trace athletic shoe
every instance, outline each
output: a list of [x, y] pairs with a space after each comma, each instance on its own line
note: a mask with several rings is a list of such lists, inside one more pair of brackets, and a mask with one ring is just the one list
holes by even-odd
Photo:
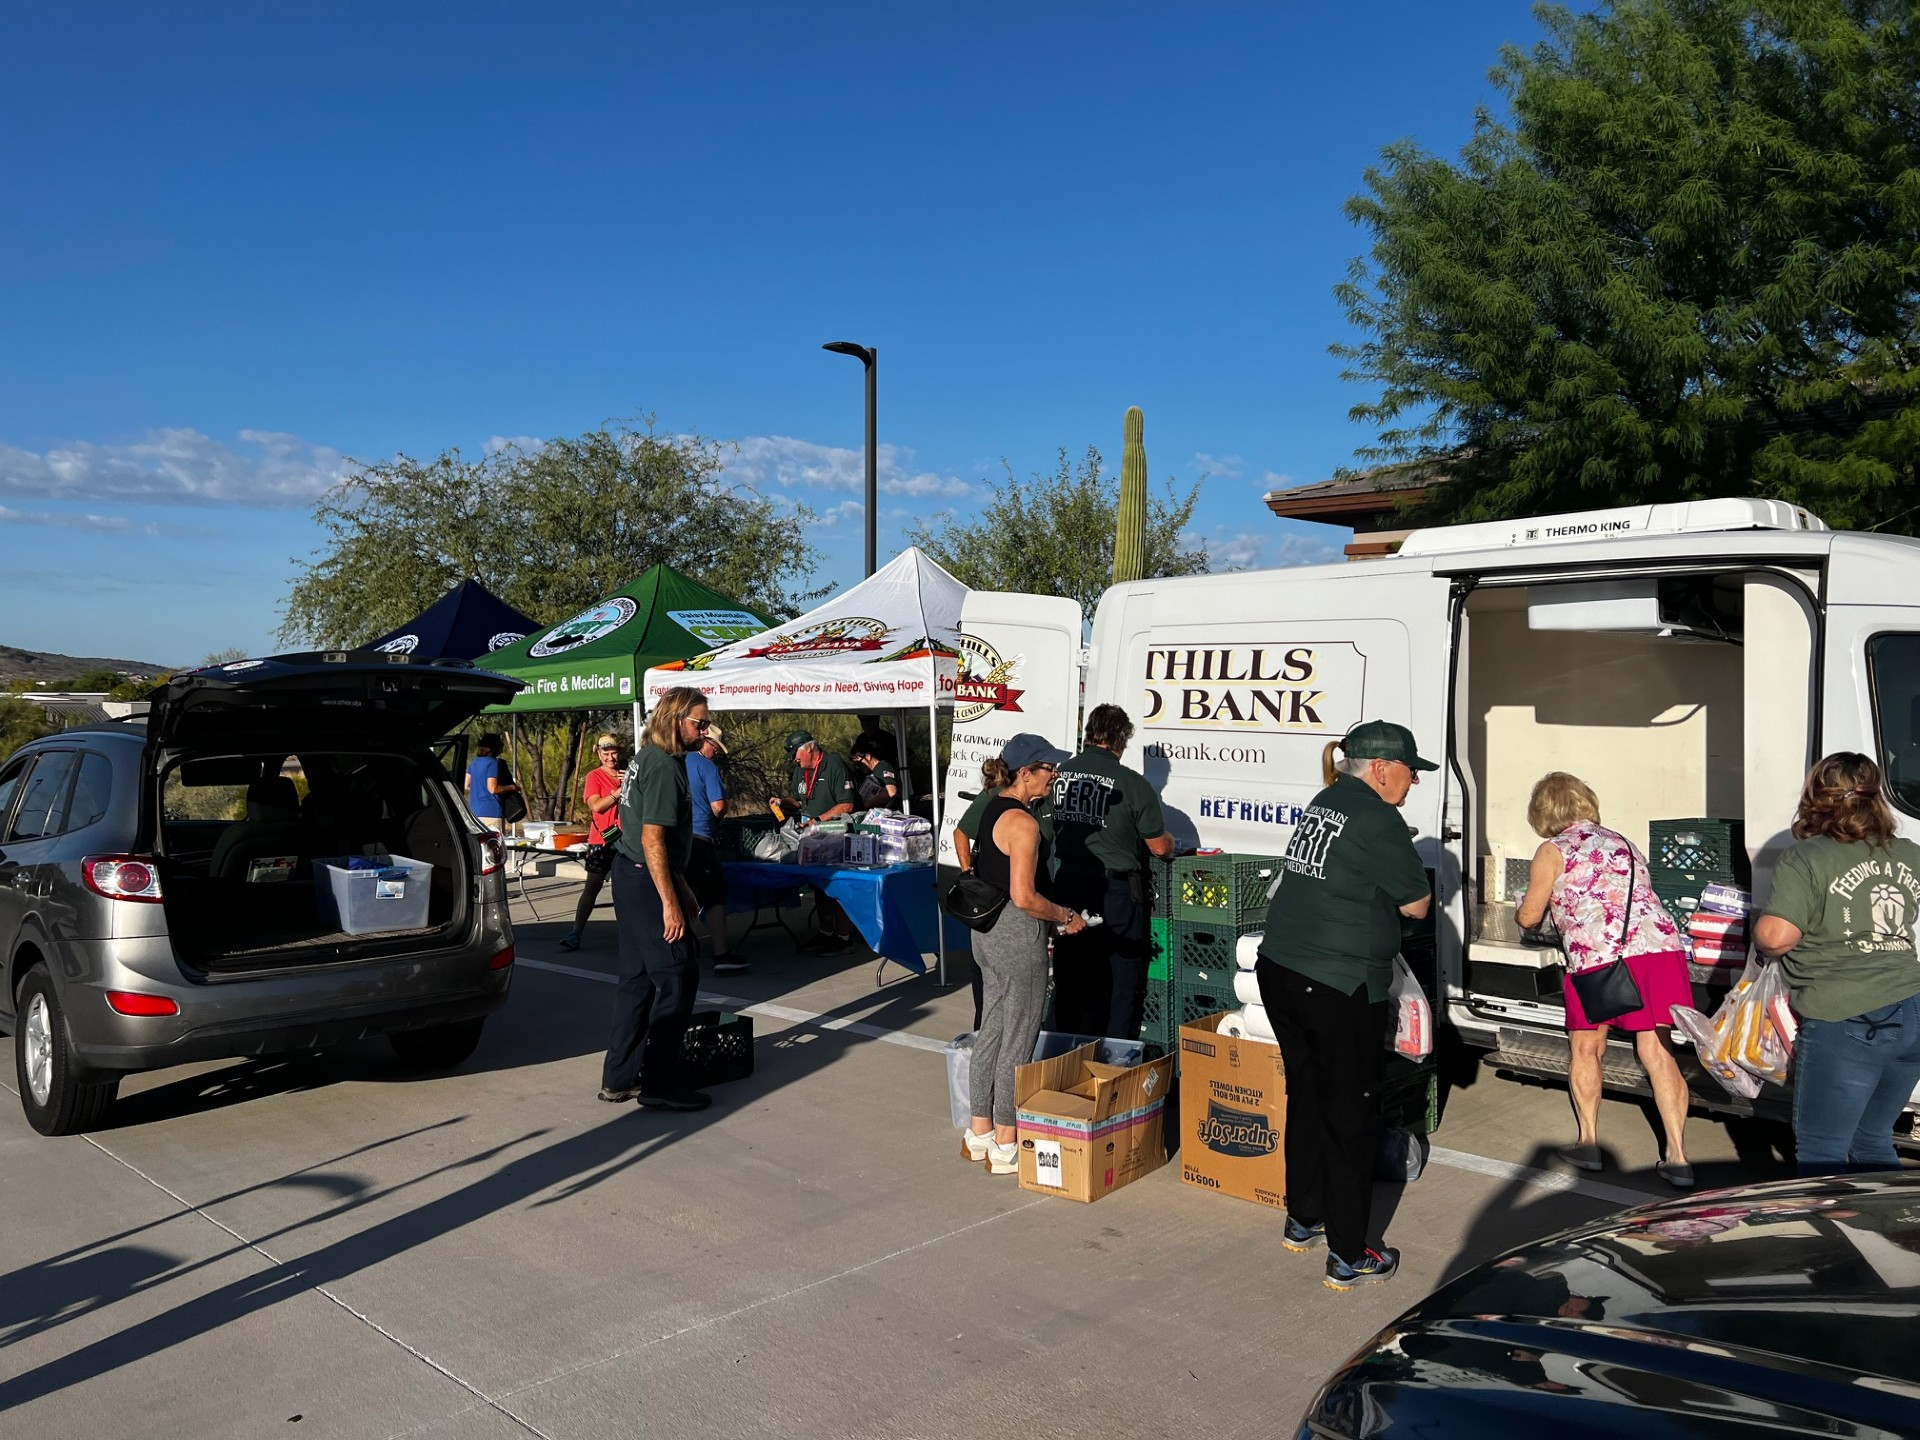
[[1362, 1284], [1390, 1279], [1397, 1271], [1400, 1255], [1396, 1248], [1386, 1247], [1379, 1250], [1368, 1248], [1359, 1260], [1350, 1263], [1331, 1253], [1327, 1259], [1324, 1286], [1335, 1291], [1346, 1291]]
[[963, 1133], [963, 1155], [972, 1162], [985, 1162], [989, 1160], [989, 1154], [993, 1141], [992, 1132], [982, 1135], [968, 1131]]
[[558, 948], [563, 951], [571, 952], [576, 951], [580, 948], [582, 941], [581, 935], [576, 931], [564, 935], [558, 942]]
[[1288, 1250], [1295, 1253], [1305, 1253], [1325, 1243], [1326, 1237], [1324, 1223], [1308, 1225], [1298, 1221], [1289, 1214], [1284, 1218], [1282, 1244]]
[[1656, 1173], [1672, 1187], [1679, 1190], [1691, 1190], [1695, 1184], [1693, 1168], [1690, 1163], [1662, 1161], [1656, 1165]]
[[1010, 1143], [1003, 1146], [996, 1141], [991, 1141], [988, 1147], [987, 1157], [989, 1172], [995, 1175], [1017, 1174], [1018, 1169], [1018, 1143]]
[[714, 960], [713, 969], [716, 974], [737, 974], [749, 970], [749, 965], [746, 961], [729, 957], [721, 957]]
[[711, 1097], [699, 1091], [681, 1087], [677, 1087], [656, 1093], [638, 1092], [638, 1100], [641, 1108], [681, 1111], [698, 1111], [710, 1107]]
[[1604, 1167], [1603, 1155], [1597, 1144], [1590, 1145], [1575, 1143], [1558, 1147], [1556, 1153], [1559, 1158], [1578, 1169], [1593, 1172], [1601, 1171]]
[[616, 1089], [603, 1087], [598, 1092], [598, 1100], [610, 1103], [622, 1103], [636, 1099], [640, 1093], [640, 1089], [636, 1086]]

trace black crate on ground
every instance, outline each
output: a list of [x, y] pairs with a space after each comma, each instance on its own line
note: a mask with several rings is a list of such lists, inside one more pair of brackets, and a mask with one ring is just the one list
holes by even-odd
[[1395, 1055], [1387, 1058], [1383, 1066], [1380, 1091], [1381, 1123], [1401, 1126], [1418, 1134], [1432, 1134], [1440, 1125], [1439, 1073], [1433, 1058], [1417, 1062]]
[[1709, 818], [1650, 821], [1648, 856], [1651, 882], [1663, 899], [1697, 897], [1704, 887], [1713, 883], [1750, 885], [1751, 870], [1744, 842], [1743, 821]]
[[682, 1061], [686, 1084], [694, 1088], [724, 1083], [749, 1077], [754, 1071], [753, 1025], [750, 1017], [717, 1011], [699, 1011], [692, 1016], [682, 1047]]
[[1267, 908], [1268, 892], [1279, 869], [1280, 859], [1271, 856], [1222, 854], [1184, 857], [1174, 861], [1171, 878], [1171, 918], [1177, 922], [1223, 927], [1239, 933], [1263, 927]]

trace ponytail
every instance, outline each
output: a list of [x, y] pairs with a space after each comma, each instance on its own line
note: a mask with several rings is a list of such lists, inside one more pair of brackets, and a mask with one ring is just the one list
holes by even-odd
[[997, 755], [986, 757], [982, 765], [982, 776], [985, 786], [994, 791], [1004, 789], [1012, 783], [1013, 777], [1005, 762]]
[[1338, 773], [1334, 757], [1336, 750], [1341, 747], [1342, 742], [1337, 740], [1327, 742], [1323, 749], [1321, 761], [1322, 782], [1324, 786], [1330, 786], [1334, 783]]

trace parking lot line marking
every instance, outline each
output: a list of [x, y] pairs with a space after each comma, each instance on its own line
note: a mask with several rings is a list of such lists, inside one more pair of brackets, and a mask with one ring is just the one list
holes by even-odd
[[1517, 1180], [1531, 1187], [1551, 1191], [1575, 1193], [1612, 1204], [1635, 1206], [1651, 1203], [1663, 1197], [1626, 1188], [1459, 1151], [1436, 1146], [1429, 1151], [1430, 1162], [1453, 1168], [1505, 1180]]
[[[1654, 1202], [1660, 1196], [1437, 1146], [1428, 1152], [1431, 1163], [1507, 1181], [1518, 1181], [1533, 1188], [1575, 1194], [1617, 1205], [1639, 1205]], [[936, 1039], [792, 1007], [702, 992], [700, 1001], [791, 1023], [831, 1030], [843, 1030], [880, 1041], [922, 1051], [944, 1053], [948, 1043]], [[601, 972], [542, 960], [518, 959], [516, 964], [607, 984], [618, 984], [618, 977]]]
[[[554, 1439], [454, 1372], [380, 1324], [323, 1285], [310, 1284], [306, 1288], [322, 1297], [531, 1435], [541, 1440]], [[240, 1245], [261, 1257], [276, 1269], [289, 1270], [286, 1263], [200, 1206], [190, 1201], [88, 1135], [82, 1135], [82, 1140], [171, 1199], [185, 1211], [198, 1216], [229, 1236]]]
[[[843, 1031], [910, 1049], [944, 1053], [948, 1042], [924, 1036], [812, 1011], [702, 991], [698, 998], [702, 1003], [727, 1007], [740, 1012], [831, 1031]], [[541, 960], [517, 958], [515, 964], [607, 984], [618, 984], [618, 977], [603, 972]]]

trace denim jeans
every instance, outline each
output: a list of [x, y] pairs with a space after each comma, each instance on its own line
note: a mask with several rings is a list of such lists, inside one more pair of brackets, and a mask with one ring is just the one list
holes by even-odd
[[1892, 1139], [1892, 1127], [1920, 1080], [1920, 993], [1900, 1002], [1843, 1021], [1802, 1020], [1793, 1055], [1794, 1081], [1793, 1117], [1800, 1175], [1809, 1176], [1897, 1169], [1900, 1163]]

